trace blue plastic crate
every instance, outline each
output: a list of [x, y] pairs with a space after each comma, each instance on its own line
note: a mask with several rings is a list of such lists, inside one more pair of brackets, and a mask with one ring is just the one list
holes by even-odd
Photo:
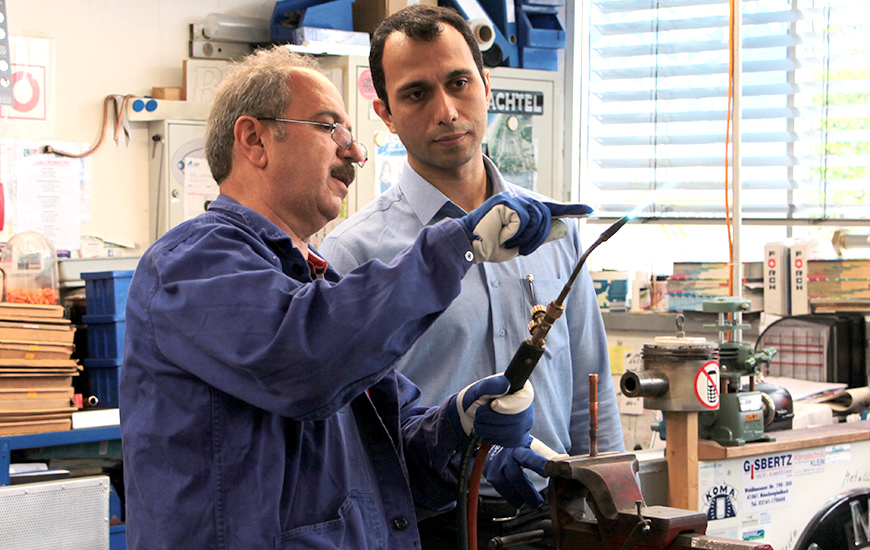
[[87, 325], [88, 357], [94, 359], [107, 359], [122, 358], [126, 323], [124, 313], [114, 315], [84, 315], [81, 321]]
[[125, 524], [120, 525], [114, 525], [109, 528], [109, 545], [110, 550], [126, 550], [126, 541]]
[[[567, 42], [567, 34], [558, 13], [555, 8], [531, 5], [522, 5], [516, 10], [519, 45], [522, 48], [526, 47], [550, 49], [564, 49]], [[531, 68], [524, 65], [523, 68]]]
[[521, 66], [525, 69], [530, 69], [554, 71], [558, 71], [558, 55], [559, 49], [524, 47], [520, 47]]
[[114, 271], [82, 273], [81, 276], [86, 285], [86, 312], [90, 315], [111, 315], [124, 314], [127, 296], [134, 271]]
[[121, 363], [121, 359], [119, 358], [113, 361], [84, 359], [83, 364], [87, 372], [90, 394], [97, 397], [98, 401], [97, 406], [107, 408], [117, 408], [119, 405], [119, 383]]

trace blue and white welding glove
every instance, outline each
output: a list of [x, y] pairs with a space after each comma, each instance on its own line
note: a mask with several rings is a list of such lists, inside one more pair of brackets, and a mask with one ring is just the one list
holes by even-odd
[[546, 478], [545, 465], [548, 460], [559, 455], [539, 440], [527, 434], [522, 446], [511, 448], [496, 445], [491, 448], [487, 456], [483, 469], [483, 474], [485, 478], [502, 496], [510, 504], [518, 510], [523, 504], [538, 508], [544, 500], [523, 470], [527, 468]]
[[562, 221], [553, 222], [553, 218], [572, 216], [577, 217], [589, 215], [592, 211], [590, 207], [580, 204], [561, 204], [550, 202], [542, 202], [527, 196], [514, 195], [504, 192], [491, 197], [480, 206], [458, 220], [465, 230], [472, 243], [476, 263], [487, 262], [503, 262], [521, 255], [528, 255], [546, 242], [564, 237], [568, 230]]
[[473, 432], [487, 443], [509, 447], [518, 447], [524, 443], [534, 422], [532, 404], [534, 397], [534, 391], [529, 381], [518, 391], [509, 395], [510, 381], [502, 374], [496, 374], [475, 382], [449, 398], [448, 411], [457, 433], [464, 433], [467, 437]]

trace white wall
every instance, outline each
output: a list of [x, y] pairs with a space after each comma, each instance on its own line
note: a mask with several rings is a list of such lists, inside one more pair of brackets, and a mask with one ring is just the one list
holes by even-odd
[[[188, 57], [189, 23], [202, 22], [208, 13], [214, 12], [268, 19], [276, 2], [261, 0], [6, 0], [9, 35], [53, 39], [55, 56], [54, 83], [55, 119], [51, 136], [29, 130], [24, 124], [0, 126], [3, 140], [54, 140], [95, 144], [99, 136], [104, 98], [111, 94], [150, 95], [152, 87], [182, 87], [182, 60]], [[132, 137], [129, 146], [116, 146], [111, 137], [112, 125], [110, 121], [105, 143], [92, 157], [91, 221], [82, 225], [83, 235], [95, 235], [110, 241], [148, 245], [148, 157], [152, 151], [146, 123], [131, 123]]]

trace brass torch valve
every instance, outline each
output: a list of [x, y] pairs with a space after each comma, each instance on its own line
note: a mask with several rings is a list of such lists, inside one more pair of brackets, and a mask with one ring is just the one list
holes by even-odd
[[545, 339], [548, 332], [558, 318], [563, 314], [564, 306], [553, 300], [546, 307], [542, 305], [535, 305], [531, 310], [531, 316], [532, 320], [529, 324], [529, 330], [532, 336], [528, 341], [531, 345], [543, 348], [545, 345]]

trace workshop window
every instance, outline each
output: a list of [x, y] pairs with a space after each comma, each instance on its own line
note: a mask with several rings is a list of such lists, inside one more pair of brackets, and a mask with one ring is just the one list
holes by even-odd
[[[583, 88], [581, 200], [595, 206], [598, 215], [618, 217], [652, 201], [644, 216], [721, 222], [725, 215], [725, 157], [732, 152], [726, 141], [730, 6], [728, 0], [589, 0], [584, 62]], [[747, 221], [824, 220], [848, 225], [850, 219], [862, 224], [870, 220], [870, 91], [870, 5], [863, 0], [743, 0], [742, 54], [741, 190], [742, 218]]]
[[[589, 37], [588, 82], [584, 95], [587, 116], [583, 199], [595, 203], [601, 213], [622, 215], [639, 204], [655, 199], [650, 212], [660, 216], [724, 216], [729, 2], [722, 0], [592, 0]], [[866, 37], [870, 27], [870, 5], [861, 0], [747, 0], [743, 2], [742, 185], [745, 218], [870, 218], [870, 199], [865, 191], [870, 183], [870, 51]]]

